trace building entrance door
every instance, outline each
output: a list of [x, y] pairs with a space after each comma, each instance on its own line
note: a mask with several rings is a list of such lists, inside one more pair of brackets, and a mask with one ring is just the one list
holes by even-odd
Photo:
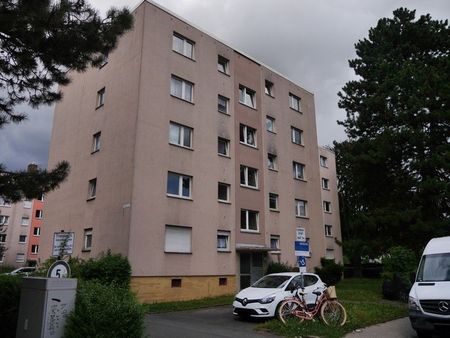
[[263, 264], [264, 258], [264, 253], [240, 253], [240, 289], [243, 289], [251, 285], [263, 276], [264, 270]]

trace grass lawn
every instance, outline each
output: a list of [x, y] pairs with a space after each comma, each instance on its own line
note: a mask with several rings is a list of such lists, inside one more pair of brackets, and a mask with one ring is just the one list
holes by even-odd
[[224, 305], [231, 305], [234, 299], [234, 295], [226, 295], [217, 297], [205, 298], [196, 300], [182, 301], [161, 303], [145, 304], [143, 305], [147, 313], [157, 313], [188, 310]]
[[342, 281], [336, 286], [338, 299], [345, 307], [347, 314], [347, 322], [343, 327], [337, 328], [329, 328], [319, 320], [311, 321], [306, 321], [300, 323], [293, 321], [284, 326], [279, 320], [274, 319], [258, 326], [258, 329], [267, 330], [279, 335], [291, 337], [300, 336], [316, 336], [330, 338], [337, 338], [342, 337], [347, 333], [356, 329], [403, 317], [407, 315], [407, 305], [404, 303], [389, 301], [382, 299], [381, 288], [382, 280], [378, 279], [349, 278]]

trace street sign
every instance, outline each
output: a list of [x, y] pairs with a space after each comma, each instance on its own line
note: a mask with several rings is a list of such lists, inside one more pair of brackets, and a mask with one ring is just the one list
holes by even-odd
[[47, 273], [47, 277], [52, 278], [70, 278], [71, 273], [69, 264], [64, 261], [61, 260], [54, 262], [50, 267]]
[[300, 241], [305, 242], [306, 240], [306, 233], [305, 228], [299, 227], [296, 230], [296, 241]]
[[302, 256], [309, 257], [310, 255], [309, 242], [307, 242], [295, 241], [295, 255], [298, 256]]
[[299, 272], [306, 272], [306, 257], [302, 256], [297, 256], [297, 261], [299, 268]]
[[55, 256], [59, 256], [63, 254], [65, 255], [69, 255], [73, 253], [74, 239], [74, 233], [72, 232], [61, 232], [57, 233], [54, 233], [52, 255]]

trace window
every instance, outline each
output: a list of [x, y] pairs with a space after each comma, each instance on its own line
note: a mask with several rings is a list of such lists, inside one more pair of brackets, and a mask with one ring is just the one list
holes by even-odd
[[321, 179], [322, 183], [322, 188], [326, 190], [329, 190], [329, 179], [323, 178]]
[[325, 236], [330, 237], [332, 236], [332, 225], [325, 225]]
[[175, 145], [182, 146], [180, 147], [192, 148], [192, 141], [193, 129], [189, 127], [173, 122], [170, 122], [169, 139], [169, 143]]
[[292, 142], [296, 144], [301, 145], [303, 144], [303, 138], [302, 140], [303, 132], [299, 129], [291, 126], [291, 138]]
[[174, 196], [184, 198], [191, 198], [191, 193], [192, 177], [171, 172], [168, 172], [167, 191], [168, 196]]
[[250, 231], [257, 232], [259, 229], [259, 214], [257, 211], [253, 211], [244, 209], [241, 209], [241, 230], [246, 231]]
[[268, 153], [268, 169], [273, 170], [277, 170], [277, 155], [272, 154]]
[[25, 235], [19, 235], [19, 243], [26, 243], [26, 240], [27, 236]]
[[182, 285], [182, 279], [180, 278], [175, 278], [171, 280], [171, 287], [174, 288], [180, 288]]
[[20, 263], [25, 262], [25, 254], [21, 253], [18, 253], [16, 256], [16, 262]]
[[220, 251], [230, 251], [230, 232], [228, 231], [218, 231], [217, 234], [217, 250]]
[[92, 153], [94, 153], [100, 150], [101, 144], [101, 132], [98, 132], [93, 135], [92, 144]]
[[37, 254], [39, 250], [39, 245], [32, 245], [31, 248], [31, 254]]
[[28, 200], [24, 200], [23, 203], [23, 207], [29, 209], [32, 207], [32, 201]]
[[10, 202], [2, 197], [0, 197], [0, 206], [9, 206], [11, 205]]
[[323, 210], [328, 213], [331, 213], [331, 202], [327, 201], [323, 201]]
[[293, 162], [293, 176], [295, 179], [304, 180], [305, 178], [305, 165], [302, 164], [297, 162]]
[[271, 235], [270, 238], [270, 246], [271, 250], [275, 251], [279, 251], [280, 249], [280, 236], [278, 235]]
[[84, 241], [83, 250], [91, 250], [92, 246], [92, 237], [93, 233], [92, 228], [86, 228], [88, 229], [84, 229]]
[[278, 194], [270, 193], [269, 194], [269, 209], [272, 210], [278, 210]]
[[39, 227], [34, 227], [33, 230], [33, 235], [36, 236], [40, 236], [41, 228]]
[[104, 105], [105, 99], [105, 87], [104, 87], [98, 91], [97, 94], [97, 99], [96, 108], [98, 108]]
[[165, 252], [172, 253], [191, 253], [191, 242], [192, 230], [190, 227], [186, 227], [166, 225], [165, 232]]
[[256, 96], [255, 91], [241, 85], [239, 87], [239, 102], [252, 108], [256, 108], [256, 104], [255, 100]]
[[5, 243], [6, 241], [6, 234], [0, 234], [0, 243]]
[[230, 185], [225, 183], [220, 183], [219, 181], [218, 186], [218, 200], [221, 202], [229, 202], [230, 189]]
[[295, 202], [295, 206], [296, 216], [299, 217], [307, 217], [307, 201], [301, 200], [297, 200], [296, 198]]
[[226, 139], [218, 137], [218, 154], [225, 156], [229, 156], [229, 147], [230, 141]]
[[195, 58], [194, 57], [194, 42], [176, 33], [173, 34], [172, 48], [174, 51], [187, 57], [191, 59]]
[[258, 188], [258, 171], [257, 169], [241, 165], [240, 168], [240, 182], [241, 186], [254, 188]]
[[171, 80], [171, 92], [170, 90], [171, 95], [181, 99], [189, 102], [193, 102], [193, 83], [187, 81], [172, 75]]
[[96, 189], [97, 179], [95, 178], [90, 180], [89, 179], [88, 186], [88, 199], [94, 199], [96, 196]]
[[229, 114], [229, 99], [221, 95], [218, 95], [218, 111], [225, 114]]
[[9, 216], [4, 215], [0, 215], [0, 226], [7, 225], [8, 225], [9, 221]]
[[326, 251], [325, 258], [329, 260], [333, 260], [335, 259], [334, 250], [332, 249], [326, 249]]
[[38, 210], [35, 211], [35, 217], [38, 219], [42, 219], [43, 217], [43, 210], [38, 209]]
[[295, 95], [291, 93], [289, 93], [289, 104], [290, 108], [291, 108], [299, 112], [301, 111], [301, 102], [300, 98]]
[[257, 146], [256, 139], [256, 129], [247, 126], [242, 124], [240, 124], [240, 142], [244, 144], [252, 147], [256, 147]]
[[41, 194], [39, 198], [37, 199], [40, 201], [44, 201], [44, 194]]
[[265, 94], [266, 94], [272, 97], [274, 96], [273, 93], [273, 83], [267, 80], [265, 80]]
[[27, 216], [23, 216], [21, 220], [21, 225], [24, 226], [28, 226], [29, 224], [29, 217]]
[[327, 157], [321, 156], [320, 157], [320, 165], [321, 167], [325, 167], [326, 169], [327, 165]]
[[269, 116], [266, 116], [266, 130], [270, 132], [275, 133], [275, 119]]
[[220, 277], [219, 280], [219, 286], [226, 286], [227, 284], [227, 278], [225, 277]]
[[224, 57], [219, 55], [218, 58], [218, 71], [223, 73], [225, 74], [229, 74], [229, 60]]

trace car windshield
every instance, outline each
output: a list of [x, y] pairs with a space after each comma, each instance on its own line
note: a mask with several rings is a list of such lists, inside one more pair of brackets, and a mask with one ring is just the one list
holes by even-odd
[[445, 253], [441, 254], [424, 255], [422, 259], [419, 268], [417, 276], [417, 281], [422, 282], [431, 282], [446, 281], [450, 281], [450, 253]]
[[253, 284], [252, 287], [259, 288], [280, 288], [284, 287], [284, 286], [291, 277], [292, 276], [282, 275], [267, 275], [262, 278]]

